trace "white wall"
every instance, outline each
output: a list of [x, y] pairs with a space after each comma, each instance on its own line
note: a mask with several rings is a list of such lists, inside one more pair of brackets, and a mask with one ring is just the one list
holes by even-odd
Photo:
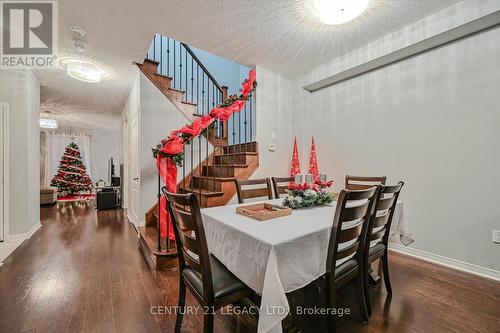
[[40, 103], [39, 90], [39, 83], [31, 71], [23, 70], [0, 70], [0, 101], [9, 103], [9, 231], [10, 235], [22, 234], [27, 232], [40, 223], [39, 206], [39, 110]]
[[112, 157], [115, 165], [115, 175], [119, 177], [120, 175], [120, 163], [122, 163], [122, 152], [120, 149], [121, 136], [119, 123], [118, 119], [115, 128], [107, 130], [103, 130], [93, 129], [91, 132], [91, 168], [92, 180], [94, 183], [100, 179], [103, 179], [107, 184], [108, 180], [108, 161], [110, 157]]
[[[293, 109], [291, 93], [292, 93], [292, 81], [280, 75], [261, 67], [257, 66], [256, 71], [256, 80], [258, 84], [256, 91], [256, 140], [259, 146], [259, 167], [251, 178], [256, 178], [276, 176], [286, 177], [290, 174], [291, 157], [293, 148], [294, 126]], [[269, 145], [274, 144], [277, 149], [273, 152], [269, 151]], [[275, 139], [272, 138], [274, 133]]]
[[499, 271], [499, 245], [491, 242], [491, 229], [500, 229], [500, 209], [497, 203], [496, 189], [500, 183], [500, 175], [497, 170], [500, 159], [500, 139], [498, 128], [500, 121], [499, 105], [500, 69], [497, 62], [500, 57], [500, 28], [486, 31], [313, 93], [298, 89], [305, 84], [358, 63], [431, 34], [467, 21], [474, 15], [484, 14], [496, 5], [491, 1], [466, 1], [373, 43], [371, 48], [367, 47], [319, 68], [304, 78], [294, 91], [294, 131], [300, 135], [302, 163], [308, 163], [310, 139], [313, 134], [316, 138], [320, 170], [334, 177], [336, 190], [342, 189], [345, 174], [376, 175], [387, 175], [390, 183], [402, 180], [406, 183], [402, 193], [409, 222], [415, 238], [414, 248], [434, 254]]

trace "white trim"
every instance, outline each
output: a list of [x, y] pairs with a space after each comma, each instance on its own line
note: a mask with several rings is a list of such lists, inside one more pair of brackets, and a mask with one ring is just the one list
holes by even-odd
[[41, 227], [42, 227], [42, 224], [39, 222], [31, 228], [28, 232], [11, 235], [9, 237], [9, 241], [18, 240], [23, 239], [23, 240], [31, 238], [36, 231]]
[[3, 140], [4, 144], [3, 151], [3, 180], [4, 178], [3, 187], [4, 205], [3, 212], [4, 216], [3, 221], [3, 241], [5, 242], [9, 240], [9, 226], [10, 222], [9, 217], [10, 217], [9, 208], [10, 203], [9, 200], [10, 195], [9, 190], [10, 190], [9, 183], [9, 170], [10, 166], [9, 157], [9, 148], [10, 144], [9, 139], [9, 107], [7, 103], [0, 103], [0, 109], [3, 111], [0, 115], [1, 118], [3, 115], [3, 132], [4, 136]]
[[480, 276], [484, 278], [491, 279], [496, 281], [500, 281], [500, 271], [498, 271], [473, 264], [431, 253], [417, 249], [403, 246], [398, 244], [393, 243], [389, 243], [389, 249], [396, 252], [413, 257], [429, 262], [457, 270]]
[[127, 217], [130, 223], [131, 223], [135, 226], [137, 226], [137, 222], [132, 215], [128, 213], [128, 208], [127, 210]]

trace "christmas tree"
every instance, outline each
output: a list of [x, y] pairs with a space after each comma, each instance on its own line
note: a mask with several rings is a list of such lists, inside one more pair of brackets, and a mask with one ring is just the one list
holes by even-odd
[[312, 174], [314, 178], [314, 182], [319, 181], [319, 177], [318, 164], [316, 154], [316, 150], [315, 146], [314, 137], [312, 139], [311, 152], [310, 159], [309, 174]]
[[82, 161], [79, 148], [73, 141], [66, 148], [64, 154], [61, 159], [58, 169], [58, 173], [53, 178], [50, 185], [58, 188], [58, 192], [64, 192], [72, 194], [83, 191], [90, 191], [92, 188], [92, 183], [90, 178], [86, 171], [86, 168]]
[[296, 138], [294, 140], [293, 154], [292, 157], [291, 176], [292, 177], [297, 174], [300, 174], [300, 166]]

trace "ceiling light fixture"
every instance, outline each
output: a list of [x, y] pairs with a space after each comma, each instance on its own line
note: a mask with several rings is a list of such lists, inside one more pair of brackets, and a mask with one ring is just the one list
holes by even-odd
[[70, 28], [72, 32], [73, 36], [73, 44], [78, 51], [82, 52], [86, 51], [87, 47], [87, 44], [85, 40], [86, 38], [87, 33], [85, 29], [81, 27], [73, 25]]
[[58, 127], [58, 123], [56, 119], [44, 118], [40, 118], [39, 122], [40, 126], [40, 128], [53, 129], [57, 129]]
[[326, 24], [331, 25], [339, 25], [347, 22], [352, 20], [360, 15], [367, 7], [369, 0], [313, 0], [313, 4], [321, 21]]
[[73, 59], [74, 60], [65, 61], [64, 64], [66, 65], [67, 73], [70, 77], [84, 82], [93, 83], [97, 83], [101, 82], [103, 76], [105, 75], [105, 71], [100, 68], [94, 64], [89, 62]]

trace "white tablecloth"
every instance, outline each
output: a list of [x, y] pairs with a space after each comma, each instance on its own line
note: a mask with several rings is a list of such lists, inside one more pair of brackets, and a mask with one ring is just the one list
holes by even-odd
[[[301, 288], [318, 278], [326, 272], [326, 260], [328, 245], [336, 203], [331, 204], [333, 205], [294, 210], [292, 215], [261, 222], [236, 213], [234, 205], [202, 209], [203, 222], [209, 251], [242, 281], [262, 297], [258, 326], [258, 333], [281, 332], [281, 321], [289, 312], [289, 306], [285, 293]], [[403, 210], [403, 203], [398, 201], [391, 229], [391, 239], [411, 240]], [[281, 204], [282, 198], [267, 202]]]

